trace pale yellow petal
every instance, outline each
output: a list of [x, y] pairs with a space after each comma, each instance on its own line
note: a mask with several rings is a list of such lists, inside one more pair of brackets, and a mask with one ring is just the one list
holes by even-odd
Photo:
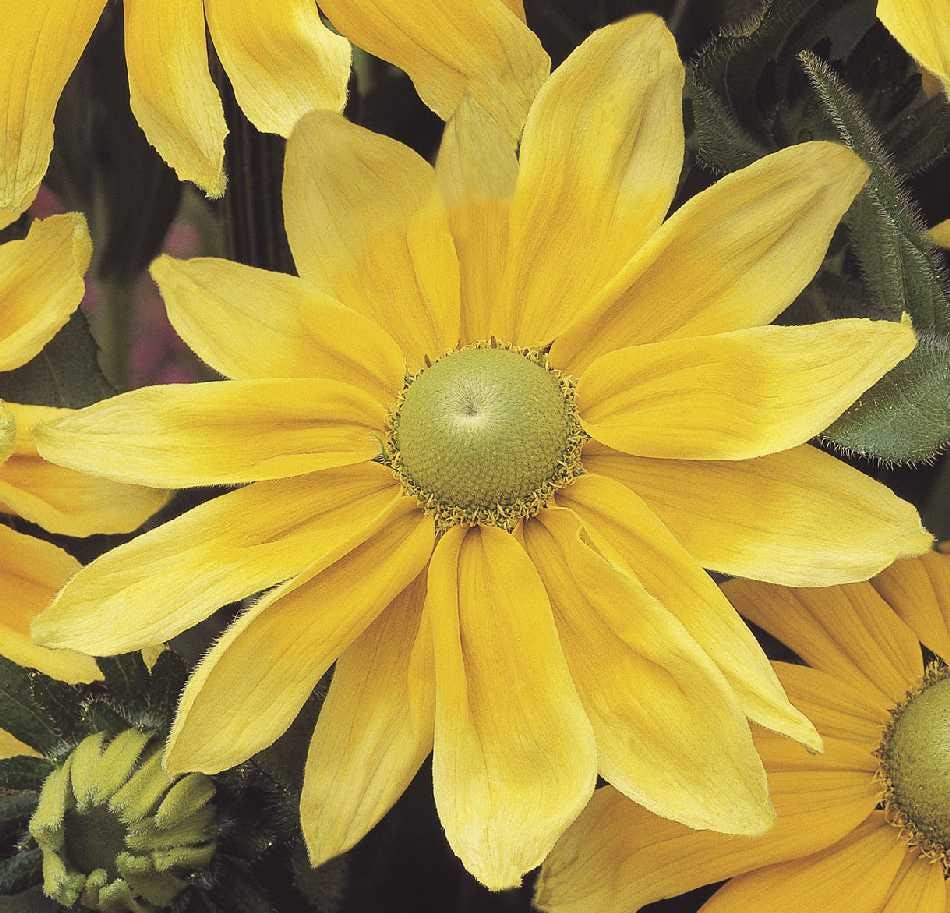
[[405, 359], [397, 345], [377, 324], [313, 288], [299, 278], [218, 259], [177, 260], [163, 255], [149, 269], [163, 296], [169, 318], [178, 333], [199, 356], [221, 374], [236, 379], [299, 377], [318, 377], [345, 382], [365, 389], [388, 407], [392, 405], [404, 384]]
[[434, 677], [431, 629], [422, 612], [426, 588], [425, 573], [396, 598], [338, 660], [329, 692], [321, 709], [308, 757], [301, 800], [301, 822], [313, 867], [351, 848], [379, 821], [404, 791], [433, 746], [434, 706]]
[[410, 76], [422, 100], [444, 119], [448, 120], [467, 93], [492, 114], [514, 140], [519, 136], [532, 99], [550, 71], [550, 61], [533, 32], [524, 24], [523, 7], [520, 16], [509, 7], [515, 0], [408, 0], [396, 4], [382, 0], [321, 0], [320, 6], [339, 30], [359, 47], [398, 66]]
[[900, 871], [892, 883], [891, 892], [885, 905], [881, 908], [880, 913], [945, 913], [948, 895], [942, 867], [912, 851], [906, 854]]
[[38, 451], [46, 459], [79, 471], [98, 474], [119, 481], [168, 488], [237, 483], [291, 476], [372, 459], [378, 454], [387, 418], [386, 409], [366, 392], [342, 382], [302, 379], [244, 380], [146, 387], [108, 399], [37, 428], [35, 434]]
[[636, 494], [619, 483], [589, 472], [558, 493], [557, 503], [571, 509], [581, 518], [595, 546], [619, 568], [629, 568], [636, 579], [676, 617], [722, 671], [739, 698], [747, 717], [818, 750], [821, 744], [812, 724], [789, 703], [775, 673], [751, 632], [717, 586]]
[[165, 764], [170, 773], [197, 770], [213, 774], [236, 765], [272, 743], [289, 726], [324, 673], [382, 611], [422, 571], [433, 549], [434, 525], [409, 499], [400, 498], [389, 510], [339, 548], [310, 565], [298, 577], [268, 594], [234, 623], [199, 664], [186, 686], [166, 750]]
[[7, 404], [17, 423], [15, 453], [0, 468], [0, 511], [18, 515], [54, 533], [80, 537], [96, 534], [116, 534], [133, 532], [168, 502], [168, 492], [142, 486], [124, 484], [67, 469], [48, 462], [38, 455], [33, 440], [33, 430], [39, 422], [70, 414], [69, 410], [46, 407]]
[[671, 338], [703, 336], [770, 323], [794, 300], [820, 267], [835, 227], [868, 177], [868, 168], [854, 153], [834, 143], [811, 142], [781, 150], [727, 176], [682, 206], [565, 332], [551, 350], [555, 365], [577, 375], [599, 355], [628, 346]]
[[661, 816], [695, 828], [738, 834], [762, 834], [774, 821], [762, 764], [754, 749], [748, 724], [736, 695], [720, 671], [680, 623], [630, 575], [617, 569], [590, 547], [578, 517], [567, 509], [551, 508], [524, 524], [524, 545], [548, 593], [562, 647], [597, 741], [599, 774], [627, 796]]
[[299, 118], [314, 109], [341, 110], [346, 102], [351, 56], [350, 42], [325, 27], [315, 4], [310, 0], [205, 0], [204, 4], [212, 40], [244, 113], [259, 131], [287, 136]]
[[78, 562], [56, 546], [16, 532], [0, 523], [0, 654], [20, 665], [36, 669], [52, 677], [72, 683], [94, 681], [102, 677], [92, 657], [66, 650], [54, 650], [35, 645], [30, 636], [30, 622], [48, 606], [57, 591], [79, 568]]
[[927, 647], [950, 662], [950, 555], [932, 551], [915, 558], [897, 562], [871, 581], [873, 586]]
[[88, 268], [92, 252], [92, 245], [86, 221], [81, 214], [70, 213], [32, 222], [27, 238], [0, 246], [0, 371], [7, 371], [20, 366], [34, 357], [66, 322], [79, 305], [85, 293], [84, 275]]
[[503, 295], [505, 338], [525, 346], [549, 343], [627, 263], [662, 222], [676, 189], [684, 154], [682, 111], [683, 68], [673, 37], [660, 17], [647, 14], [631, 17], [596, 31], [560, 65], [539, 93], [528, 119], [521, 148], [518, 181], [511, 212], [511, 238]]
[[679, 339], [621, 349], [598, 358], [580, 376], [576, 400], [585, 430], [601, 443], [636, 455], [677, 459], [730, 460], [748, 459], [796, 447], [825, 429], [870, 386], [913, 351], [917, 341], [913, 329], [902, 323], [848, 318], [806, 326], [759, 327], [695, 339]]
[[859, 684], [875, 700], [888, 707], [900, 701], [909, 689], [919, 682], [923, 669], [918, 641], [912, 631], [892, 612], [870, 584], [861, 583], [819, 588], [792, 588], [746, 580], [734, 579], [723, 584], [723, 590], [741, 614], [787, 645], [812, 666]]
[[0, 466], [4, 463], [13, 451], [15, 446], [17, 434], [16, 422], [13, 413], [6, 404], [0, 401]]
[[429, 570], [427, 604], [431, 613], [435, 650], [436, 708], [433, 777], [437, 808], [449, 843], [468, 871], [492, 891], [518, 886], [524, 873], [537, 866], [587, 802], [594, 787], [597, 761], [594, 737], [562, 652], [545, 590], [528, 556], [514, 537], [496, 527], [452, 527], [438, 543]]
[[946, 249], [950, 249], [950, 218], [939, 223], [931, 228], [929, 234], [931, 240], [939, 246]]
[[437, 190], [434, 169], [417, 154], [396, 141], [371, 132], [329, 112], [313, 112], [300, 121], [289, 139], [284, 177], [284, 209], [287, 234], [300, 275], [321, 290], [381, 325], [402, 347], [413, 371], [421, 366], [424, 354], [434, 357], [454, 347], [459, 334], [459, 268], [445, 209]]
[[226, 186], [224, 166], [224, 141], [228, 131], [219, 94], [210, 74], [205, 33], [205, 18], [202, 0], [124, 0], [126, 57], [128, 66], [132, 110], [147, 138], [182, 180], [194, 182], [211, 197], [222, 197]]
[[666, 460], [630, 456], [593, 443], [584, 449], [584, 465], [589, 471], [612, 477], [637, 492], [701, 565], [720, 572], [794, 586], [820, 586], [864, 580], [899, 557], [927, 550], [933, 538], [922, 527], [916, 509], [878, 482], [809, 444], [747, 461]]
[[324, 471], [291, 479], [257, 483], [220, 496], [109, 552], [81, 570], [34, 625], [34, 634], [40, 642], [58, 646], [75, 646], [99, 656], [127, 652], [167, 640], [212, 614], [219, 607], [248, 597], [295, 576], [314, 561], [330, 553], [367, 528], [401, 495], [389, 470], [377, 464], [369, 463]]
[[105, 0], [36, 0], [5, 4], [3, 30], [0, 39], [0, 111], [5, 112], [0, 127], [0, 229], [16, 219], [32, 202], [47, 169], [53, 144], [53, 120], [60, 95], [83, 51], [105, 5]]
[[701, 908], [702, 913], [743, 913], [750, 910], [766, 910], [770, 913], [807, 913], [845, 909], [850, 913], [880, 913], [909, 850], [897, 829], [886, 824], [881, 813], [874, 813], [867, 821], [838, 843], [828, 849], [809, 857], [760, 869], [732, 880]]
[[501, 282], [507, 250], [510, 202], [518, 172], [515, 143], [495, 120], [470, 97], [466, 97], [445, 129], [436, 164], [436, 174], [440, 189], [447, 206], [449, 221], [459, 259], [461, 288], [461, 342], [465, 344], [504, 334], [498, 310]]
[[11, 734], [5, 730], [0, 729], [0, 758], [6, 758], [24, 756], [39, 756], [39, 752], [17, 739]]
[[921, 66], [939, 78], [945, 93], [950, 94], [950, 7], [945, 0], [878, 0], [877, 15], [886, 27], [911, 56], [915, 58]]

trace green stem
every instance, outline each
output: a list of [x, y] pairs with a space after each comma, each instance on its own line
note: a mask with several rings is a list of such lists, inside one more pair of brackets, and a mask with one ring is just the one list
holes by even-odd
[[116, 278], [102, 281], [104, 310], [103, 317], [99, 324], [99, 341], [102, 352], [102, 368], [108, 379], [117, 390], [123, 391], [129, 388], [130, 345], [134, 303], [135, 278]]

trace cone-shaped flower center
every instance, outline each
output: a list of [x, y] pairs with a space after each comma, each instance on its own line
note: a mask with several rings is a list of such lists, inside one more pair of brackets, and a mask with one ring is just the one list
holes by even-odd
[[86, 738], [45, 780], [29, 830], [43, 853], [44, 893], [66, 907], [78, 905], [92, 911], [143, 913], [166, 909], [187, 885], [187, 876], [208, 866], [215, 851], [216, 818], [213, 782], [204, 774], [190, 774], [182, 778], [169, 777], [161, 767], [161, 747], [153, 744], [151, 734], [129, 729], [109, 741], [103, 732]]
[[390, 462], [405, 487], [436, 515], [443, 527], [457, 523], [488, 523], [511, 528], [519, 518], [536, 514], [556, 490], [580, 473], [580, 450], [585, 437], [575, 414], [572, 381], [547, 366], [544, 354], [492, 344], [479, 344], [449, 353], [409, 379], [394, 414], [387, 450]]
[[886, 787], [885, 805], [890, 820], [907, 831], [912, 843], [919, 845], [929, 857], [950, 862], [950, 717], [950, 678], [947, 667], [929, 668], [919, 689], [912, 693], [894, 712], [879, 753]]

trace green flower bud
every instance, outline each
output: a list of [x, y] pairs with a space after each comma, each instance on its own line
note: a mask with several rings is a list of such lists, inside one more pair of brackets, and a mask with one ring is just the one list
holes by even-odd
[[43, 853], [43, 888], [47, 896], [67, 907], [75, 905], [104, 913], [151, 913], [168, 907], [187, 885], [190, 874], [208, 868], [216, 848], [216, 815], [213, 783], [205, 774], [194, 773], [172, 778], [161, 767], [162, 746], [154, 744], [152, 734], [129, 729], [109, 741], [103, 732], [87, 737], [45, 780], [29, 829]]

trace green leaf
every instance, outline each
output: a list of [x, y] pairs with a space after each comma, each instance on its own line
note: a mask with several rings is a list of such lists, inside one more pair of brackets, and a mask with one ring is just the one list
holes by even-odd
[[[11, 858], [0, 861], [0, 896], [0, 911], [14, 910], [18, 913], [27, 913], [34, 909], [39, 910], [46, 909], [40, 905], [34, 906], [30, 900], [19, 897], [15, 898], [18, 905], [14, 907], [6, 905], [5, 900], [8, 895], [18, 895], [26, 889], [38, 884], [42, 879], [42, 852], [39, 848], [27, 851], [21, 851]], [[43, 897], [41, 891], [38, 896]]]
[[0, 913], [63, 913], [63, 907], [46, 897], [42, 892], [42, 888], [38, 886], [11, 897], [0, 897]]
[[47, 759], [27, 756], [15, 757], [0, 759], [0, 789], [15, 790], [39, 790], [48, 774], [54, 769], [54, 765]]
[[186, 683], [188, 672], [183, 660], [172, 649], [166, 649], [158, 657], [152, 670], [148, 693], [148, 700], [151, 707], [169, 720], [173, 718], [177, 709], [178, 701]]
[[31, 672], [30, 677], [30, 691], [35, 705], [53, 725], [65, 743], [72, 744], [77, 743], [90, 733], [83, 720], [83, 697], [79, 688], [55, 680], [37, 672]]
[[140, 707], [146, 702], [149, 685], [149, 673], [140, 652], [132, 652], [112, 657], [100, 658], [96, 661], [105, 678], [105, 684], [113, 700], [128, 704], [132, 707]]
[[18, 739], [43, 754], [51, 754], [62, 746], [62, 737], [53, 724], [34, 701], [31, 678], [35, 674], [23, 669], [0, 655], [0, 726]]
[[0, 796], [0, 840], [6, 841], [17, 836], [26, 829], [27, 823], [35, 810], [38, 799], [38, 793], [31, 791], [24, 791], [7, 795]]

